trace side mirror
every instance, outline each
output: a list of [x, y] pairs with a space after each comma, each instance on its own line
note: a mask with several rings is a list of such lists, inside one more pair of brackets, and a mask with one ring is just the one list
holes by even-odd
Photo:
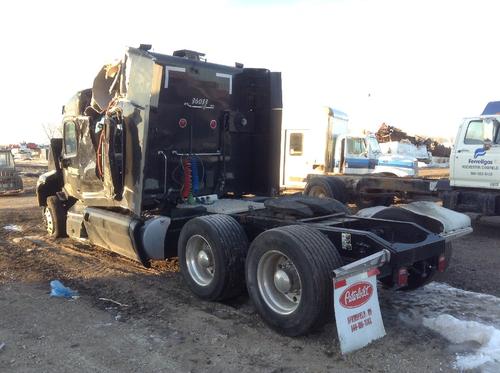
[[489, 150], [492, 146], [492, 141], [488, 139], [486, 139], [485, 141], [484, 139], [483, 147], [485, 150]]

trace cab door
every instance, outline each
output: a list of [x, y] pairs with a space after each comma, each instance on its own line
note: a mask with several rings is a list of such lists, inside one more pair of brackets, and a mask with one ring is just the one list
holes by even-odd
[[80, 199], [80, 178], [78, 152], [78, 128], [75, 119], [69, 119], [64, 121], [63, 128], [63, 147], [61, 159], [61, 165], [64, 181], [64, 188], [69, 195]]
[[453, 186], [498, 189], [500, 180], [500, 150], [499, 131], [500, 123], [494, 118], [474, 118], [464, 122], [461, 127], [451, 156], [450, 165], [450, 184]]
[[345, 153], [344, 157], [345, 161], [344, 164], [343, 173], [348, 174], [366, 174], [370, 173], [371, 169], [370, 159], [369, 161], [365, 139], [361, 137], [353, 137], [347, 136], [345, 139], [345, 147], [344, 145]]

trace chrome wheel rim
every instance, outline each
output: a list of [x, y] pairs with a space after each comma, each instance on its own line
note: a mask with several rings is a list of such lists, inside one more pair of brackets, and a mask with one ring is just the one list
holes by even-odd
[[265, 303], [275, 312], [282, 315], [288, 315], [294, 312], [298, 307], [300, 303], [302, 286], [300, 276], [293, 262], [284, 254], [277, 250], [272, 250], [265, 253], [260, 259], [257, 268], [257, 279], [259, 291]]
[[200, 235], [193, 235], [188, 240], [186, 246], [186, 264], [190, 276], [199, 286], [208, 286], [213, 281], [215, 270], [215, 264], [213, 252], [211, 246], [205, 238]]
[[48, 207], [45, 207], [44, 214], [47, 232], [51, 235], [54, 233], [54, 224], [53, 217], [51, 211]]

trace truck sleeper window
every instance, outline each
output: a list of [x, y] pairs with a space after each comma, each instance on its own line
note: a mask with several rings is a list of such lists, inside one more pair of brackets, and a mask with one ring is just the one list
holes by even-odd
[[301, 156], [303, 153], [303, 134], [301, 133], [293, 133], [291, 134], [290, 135], [290, 147], [289, 154], [293, 156]]

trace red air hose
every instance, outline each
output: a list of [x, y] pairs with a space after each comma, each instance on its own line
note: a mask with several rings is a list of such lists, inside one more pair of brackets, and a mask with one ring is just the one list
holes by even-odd
[[98, 177], [102, 179], [103, 175], [102, 168], [102, 154], [104, 138], [104, 129], [102, 129], [101, 132], [99, 139], [98, 147], [97, 152], [96, 162]]
[[182, 161], [184, 173], [184, 185], [182, 191], [182, 197], [183, 199], [187, 199], [191, 193], [191, 188], [192, 174], [191, 165], [189, 161], [189, 159], [186, 159]]

